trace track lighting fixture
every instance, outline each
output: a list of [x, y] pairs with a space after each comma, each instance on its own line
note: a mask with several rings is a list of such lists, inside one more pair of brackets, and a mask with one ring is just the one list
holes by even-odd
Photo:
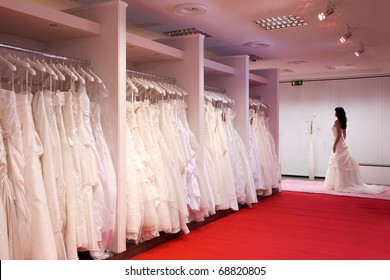
[[363, 47], [362, 43], [357, 51], [355, 51], [355, 54], [358, 58], [365, 50], [364, 45]]
[[341, 43], [345, 43], [349, 37], [350, 38], [352, 35], [352, 30], [348, 25], [348, 29], [346, 33], [346, 34], [339, 39]]
[[250, 54], [249, 56], [249, 60], [252, 62], [256, 62], [258, 60], [264, 59], [263, 58], [259, 56], [254, 54]]
[[327, 10], [326, 11], [319, 14], [318, 17], [320, 21], [324, 20], [326, 17], [334, 13], [336, 9], [335, 5], [331, 2], [329, 1], [327, 6]]

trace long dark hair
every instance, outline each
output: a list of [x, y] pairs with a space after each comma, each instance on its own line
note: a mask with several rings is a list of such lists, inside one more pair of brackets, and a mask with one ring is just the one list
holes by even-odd
[[337, 119], [339, 120], [341, 128], [344, 129], [348, 128], [347, 127], [347, 119], [345, 111], [342, 107], [336, 107], [335, 110]]

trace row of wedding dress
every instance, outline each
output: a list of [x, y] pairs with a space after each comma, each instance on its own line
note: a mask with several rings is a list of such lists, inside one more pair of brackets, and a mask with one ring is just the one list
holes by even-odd
[[256, 190], [259, 195], [266, 196], [272, 195], [272, 190], [274, 189], [281, 190], [281, 170], [276, 151], [274, 139], [269, 129], [267, 112], [268, 108], [265, 104], [260, 103], [258, 100], [250, 99], [250, 108], [249, 112], [250, 116], [250, 127], [249, 132], [250, 136], [249, 159]]
[[[95, 102], [106, 93], [105, 84], [91, 79], [94, 74], [76, 70], [73, 66], [61, 70], [50, 68], [45, 61], [36, 62], [12, 55], [7, 57], [9, 63], [4, 62], [4, 56], [0, 62], [0, 72], [2, 79], [0, 94], [0, 186], [1, 192], [0, 215], [0, 259], [78, 259], [78, 251], [89, 250], [94, 258], [107, 258], [107, 247], [113, 235], [115, 223], [116, 187], [116, 177], [108, 146], [102, 129], [100, 104]], [[94, 96], [95, 101], [91, 101], [89, 96]], [[45, 63], [45, 70], [39, 67]]]
[[235, 112], [231, 108], [234, 102], [225, 95], [210, 91], [205, 92], [206, 109], [205, 138], [204, 136], [206, 162], [215, 202], [217, 210], [223, 210], [227, 209], [238, 210], [240, 204], [245, 204], [250, 205], [257, 202], [257, 196], [249, 162], [249, 159], [246, 148], [234, 125]]
[[127, 239], [132, 242], [136, 243], [157, 237], [162, 232], [166, 233], [189, 232], [187, 224], [191, 221], [200, 221], [211, 214], [215, 214], [215, 207], [211, 195], [210, 187], [206, 182], [196, 151], [198, 145], [194, 136], [189, 127], [186, 114], [187, 106], [183, 98], [187, 93], [176, 86], [134, 77], [130, 77], [128, 81], [128, 96], [126, 104], [126, 171]]
[[257, 196], [272, 193], [272, 188], [280, 186], [279, 168], [271, 136], [266, 125], [266, 121], [261, 119], [259, 114], [252, 116], [252, 139], [250, 152], [256, 154], [251, 156], [234, 126], [235, 114], [233, 110], [234, 101], [223, 94], [205, 90], [205, 111], [204, 156], [200, 155], [198, 143], [188, 124], [185, 100], [187, 93], [173, 84], [153, 80], [152, 75], [139, 76], [132, 73], [127, 77], [126, 126], [126, 232], [128, 241], [137, 243], [157, 237], [161, 233], [175, 233], [181, 231], [188, 233], [188, 223], [192, 221], [200, 221], [218, 211], [227, 209], [238, 210], [240, 204], [250, 206], [258, 201]]

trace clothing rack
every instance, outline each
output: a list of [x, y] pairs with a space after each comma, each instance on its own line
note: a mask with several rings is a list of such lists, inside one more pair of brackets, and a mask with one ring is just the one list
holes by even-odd
[[209, 91], [211, 92], [224, 94], [226, 93], [226, 89], [216, 87], [205, 85], [204, 86], [204, 91]]
[[127, 75], [135, 76], [136, 77], [154, 80], [154, 81], [165, 82], [172, 84], [174, 84], [176, 83], [176, 79], [172, 77], [168, 77], [159, 75], [141, 72], [133, 70], [126, 70]]
[[253, 111], [257, 114], [263, 114], [266, 116], [268, 116], [270, 106], [261, 102], [260, 100], [251, 98], [249, 100], [249, 108], [255, 110]]
[[266, 110], [270, 108], [269, 105], [262, 103], [260, 100], [256, 99], [252, 99], [252, 98], [248, 101], [250, 102], [250, 106], [254, 107], [252, 108], [256, 108], [265, 109]]
[[211, 101], [217, 102], [216, 105], [219, 106], [223, 106], [223, 104], [228, 105], [226, 106], [231, 107], [234, 105], [235, 101], [226, 95], [226, 90], [224, 89], [205, 85], [204, 88], [205, 94], [205, 98]]
[[8, 49], [9, 50], [18, 51], [31, 54], [39, 55], [44, 57], [67, 61], [72, 63], [76, 63], [90, 66], [90, 61], [88, 60], [81, 59], [63, 56], [53, 54], [49, 53], [32, 50], [18, 47], [4, 44], [0, 44], [0, 48]]

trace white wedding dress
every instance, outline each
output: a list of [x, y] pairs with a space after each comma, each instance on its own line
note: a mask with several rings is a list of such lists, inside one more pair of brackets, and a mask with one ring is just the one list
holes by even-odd
[[[326, 189], [333, 190], [341, 192], [358, 193], [364, 193], [375, 194], [383, 192], [384, 188], [383, 186], [369, 185], [365, 184], [362, 179], [360, 172], [360, 168], [358, 164], [355, 160], [351, 155], [345, 140], [342, 136], [337, 144], [335, 153], [332, 152], [330, 156], [328, 168], [324, 184]], [[333, 125], [332, 130], [335, 138], [337, 134], [337, 129]]]

